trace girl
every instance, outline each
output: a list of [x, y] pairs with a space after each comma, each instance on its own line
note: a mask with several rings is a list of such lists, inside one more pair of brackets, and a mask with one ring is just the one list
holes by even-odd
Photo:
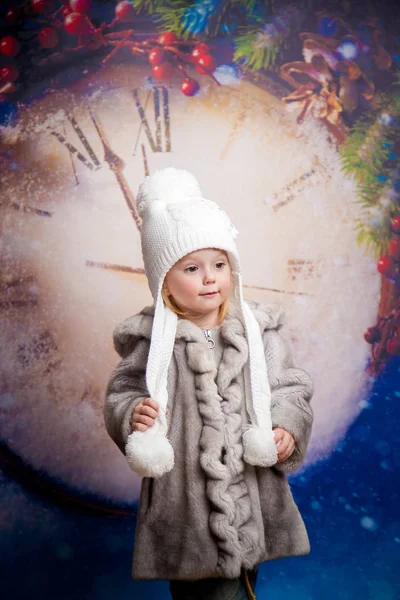
[[146, 274], [155, 305], [124, 321], [114, 332], [115, 348], [122, 358], [109, 381], [104, 412], [108, 433], [125, 454], [132, 469], [143, 477], [135, 542], [132, 577], [143, 579], [169, 579], [172, 598], [210, 600], [252, 598], [257, 566], [265, 560], [309, 553], [309, 543], [304, 524], [290, 491], [285, 472], [297, 469], [304, 459], [312, 424], [312, 411], [309, 404], [313, 388], [310, 377], [297, 367], [279, 332], [283, 322], [282, 309], [271, 306], [249, 305], [243, 301], [239, 259], [235, 241], [237, 232], [224, 212], [213, 202], [203, 198], [197, 180], [187, 171], [168, 168], [146, 178], [139, 191], [137, 204], [142, 220], [142, 250]]

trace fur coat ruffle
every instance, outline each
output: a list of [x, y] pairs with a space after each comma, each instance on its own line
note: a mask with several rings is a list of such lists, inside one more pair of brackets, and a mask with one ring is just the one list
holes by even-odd
[[[252, 467], [243, 461], [242, 435], [248, 421], [244, 399], [248, 348], [242, 321], [233, 313], [228, 314], [220, 329], [225, 349], [217, 372], [202, 330], [189, 321], [179, 320], [173, 356], [170, 366], [168, 384], [168, 436], [175, 453], [175, 466], [171, 471], [158, 479], [143, 478], [134, 550], [133, 577], [141, 579], [198, 579], [210, 577], [238, 578], [242, 567], [249, 569], [266, 560], [309, 553], [309, 543], [305, 527], [290, 490], [285, 472], [297, 469], [303, 462], [312, 427], [312, 410], [309, 403], [313, 392], [313, 385], [307, 373], [297, 367], [287, 346], [279, 333], [284, 320], [283, 310], [279, 307], [251, 304], [263, 336], [268, 373], [272, 396], [271, 412], [274, 426], [280, 426], [293, 434], [297, 447], [289, 459], [271, 468]], [[109, 381], [104, 412], [106, 426], [109, 434], [123, 452], [129, 432], [131, 415], [136, 404], [146, 397], [145, 370], [152, 328], [153, 308], [146, 308], [139, 314], [129, 318], [116, 328], [114, 335], [115, 348], [122, 358]]]

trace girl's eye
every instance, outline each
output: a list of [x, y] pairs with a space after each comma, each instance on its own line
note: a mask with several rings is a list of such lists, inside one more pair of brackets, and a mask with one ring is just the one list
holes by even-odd
[[222, 269], [225, 265], [225, 263], [223, 262], [220, 262], [216, 263], [216, 268], [218, 269]]
[[193, 273], [197, 271], [197, 267], [195, 266], [190, 266], [185, 269], [185, 272]]

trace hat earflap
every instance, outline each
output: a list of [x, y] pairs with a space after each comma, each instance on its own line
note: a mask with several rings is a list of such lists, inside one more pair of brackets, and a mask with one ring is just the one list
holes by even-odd
[[166, 410], [168, 401], [167, 386], [168, 369], [172, 355], [175, 339], [177, 323], [177, 315], [163, 305], [160, 286], [156, 300], [150, 348], [146, 373], [146, 382], [150, 397], [159, 405], [159, 412], [154, 424], [144, 432], [134, 431], [128, 437], [125, 452], [130, 467], [139, 475], [145, 477], [159, 477], [172, 470], [174, 463], [174, 451], [166, 436], [167, 430]]
[[247, 463], [255, 466], [270, 467], [277, 463], [278, 457], [272, 426], [271, 409], [271, 392], [269, 384], [262, 337], [257, 321], [249, 306], [243, 301], [241, 274], [237, 273], [238, 282], [237, 289], [238, 299], [242, 310], [249, 350], [249, 364], [251, 388], [251, 397], [246, 396], [246, 407], [251, 423], [243, 434], [244, 459]]

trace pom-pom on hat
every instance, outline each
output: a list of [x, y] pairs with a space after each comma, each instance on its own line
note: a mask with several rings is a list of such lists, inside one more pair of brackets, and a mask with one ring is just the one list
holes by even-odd
[[261, 466], [271, 466], [277, 462], [277, 452], [274, 440], [270, 409], [271, 395], [267, 375], [262, 338], [258, 324], [250, 308], [243, 300], [239, 258], [235, 240], [238, 233], [223, 210], [213, 201], [203, 198], [198, 182], [190, 172], [173, 168], [166, 168], [148, 176], [140, 187], [137, 199], [137, 207], [142, 220], [142, 251], [145, 269], [154, 302], [155, 311], [146, 374], [146, 381], [149, 394], [159, 404], [159, 414], [153, 426], [144, 432], [135, 431], [129, 435], [126, 448], [126, 455], [131, 468], [141, 476], [158, 477], [171, 470], [174, 464], [174, 452], [167, 438], [166, 406], [168, 401], [167, 386], [168, 369], [174, 346], [177, 322], [177, 315], [164, 305], [161, 292], [165, 276], [174, 264], [189, 253], [205, 248], [217, 248], [227, 252], [232, 270], [236, 300], [241, 309], [249, 348], [249, 361], [252, 398], [246, 398], [247, 410], [252, 423], [243, 434], [244, 460], [250, 464]]

